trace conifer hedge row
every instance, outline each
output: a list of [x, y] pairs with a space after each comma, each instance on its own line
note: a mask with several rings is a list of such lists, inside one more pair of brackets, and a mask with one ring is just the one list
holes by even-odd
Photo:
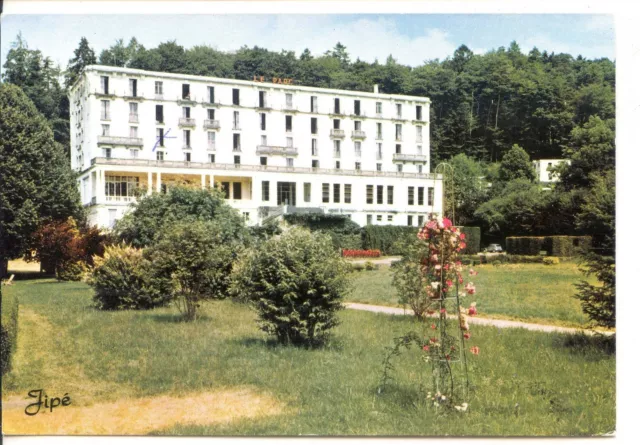
[[509, 254], [524, 255], [540, 255], [540, 251], [546, 251], [546, 255], [560, 257], [571, 257], [579, 255], [582, 250], [587, 249], [591, 246], [591, 236], [557, 236], [535, 237], [528, 237], [506, 237], [506, 250]]

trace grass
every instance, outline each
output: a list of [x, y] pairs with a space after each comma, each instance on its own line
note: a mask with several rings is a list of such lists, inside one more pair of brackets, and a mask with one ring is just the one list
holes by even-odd
[[[541, 264], [509, 264], [494, 266], [489, 264], [473, 266], [480, 273], [474, 277], [465, 276], [465, 281], [473, 281], [478, 291], [475, 295], [467, 297], [468, 302], [475, 301], [483, 317], [514, 319], [547, 324], [553, 324], [572, 327], [585, 327], [588, 322], [581, 309], [579, 300], [573, 297], [576, 292], [575, 283], [584, 278], [575, 262], [565, 262], [551, 266]], [[354, 287], [347, 300], [353, 302], [392, 306], [399, 306], [395, 289], [392, 284], [393, 269], [388, 266], [380, 266], [379, 270], [354, 272], [352, 275]]]
[[256, 328], [255, 315], [248, 308], [228, 301], [207, 302], [202, 308], [202, 317], [194, 323], [183, 323], [173, 307], [145, 311], [102, 312], [91, 308], [91, 290], [83, 283], [58, 283], [53, 280], [20, 281], [5, 291], [17, 294], [21, 304], [18, 357], [11, 372], [2, 379], [3, 398], [10, 398], [34, 388], [44, 388], [51, 394], [68, 392], [78, 406], [114, 402], [127, 398], [194, 395], [201, 394], [246, 387], [279, 405], [272, 415], [236, 418], [232, 421], [166, 425], [153, 430], [153, 434], [188, 435], [543, 435], [598, 435], [615, 430], [615, 355], [613, 342], [601, 338], [529, 332], [521, 329], [500, 330], [492, 327], [474, 327], [473, 340], [482, 353], [470, 359], [474, 386], [468, 413], [441, 415], [426, 405], [418, 383], [426, 377], [425, 364], [408, 352], [397, 359], [393, 383], [381, 394], [377, 394], [385, 348], [391, 345], [392, 339], [416, 327], [412, 319], [348, 310], [341, 312], [341, 324], [326, 347], [312, 350], [281, 346]]

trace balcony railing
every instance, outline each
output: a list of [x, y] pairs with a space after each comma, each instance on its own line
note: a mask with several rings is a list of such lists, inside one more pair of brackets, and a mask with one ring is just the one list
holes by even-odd
[[357, 149], [353, 152], [355, 153], [355, 157], [357, 158], [361, 158], [362, 150], [361, 152], [361, 148], [360, 150]]
[[138, 123], [139, 121], [138, 114], [129, 113], [129, 122], [132, 123]]
[[140, 101], [144, 100], [144, 96], [140, 95], [137, 91], [135, 95], [134, 93], [130, 91], [123, 96], [123, 97], [125, 100], [134, 101]]
[[393, 161], [399, 161], [422, 162], [426, 162], [427, 160], [427, 155], [413, 154], [393, 153]]
[[344, 138], [345, 136], [345, 134], [344, 130], [340, 129], [331, 129], [330, 132], [330, 137], [337, 138]]
[[195, 105], [198, 103], [193, 95], [188, 95], [184, 97], [180, 96], [177, 99], [177, 103], [181, 105]]
[[354, 119], [362, 118], [366, 118], [367, 117], [366, 113], [363, 112], [357, 113], [354, 110], [354, 113], [350, 114], [350, 117]]
[[257, 155], [270, 155], [293, 156], [298, 156], [298, 148], [296, 147], [275, 146], [269, 145], [257, 145], [256, 152]]
[[383, 136], [382, 133], [377, 133], [376, 136], [376, 140], [383, 140]]
[[292, 104], [293, 103], [287, 103], [289, 104], [285, 104], [282, 109], [284, 111], [293, 112], [297, 112], [298, 110], [299, 109]]
[[196, 122], [195, 118], [190, 118], [182, 117], [180, 118], [179, 119], [179, 126], [188, 127], [194, 127], [196, 126]]
[[366, 137], [366, 132], [363, 130], [356, 130], [352, 131], [352, 138], [357, 139], [365, 139]]
[[98, 145], [112, 145], [135, 146], [139, 146], [139, 147], [143, 146], [143, 139], [141, 138], [124, 137], [116, 136], [98, 136]]
[[234, 123], [232, 129], [232, 130], [236, 131], [240, 131], [241, 129], [240, 124], [238, 123]]
[[241, 169], [247, 171], [259, 171], [282, 172], [328, 174], [354, 176], [371, 176], [428, 179], [442, 179], [442, 174], [398, 172], [357, 170], [337, 169], [330, 169], [315, 167], [291, 167], [231, 164], [196, 162], [174, 161], [166, 160], [128, 159], [97, 157], [91, 160], [91, 165], [116, 165], [138, 167], [184, 168], [185, 166], [195, 169], [201, 169], [234, 170]]
[[402, 135], [400, 134], [401, 135], [396, 135], [395, 140], [395, 141], [400, 142], [402, 142]]
[[205, 121], [204, 119], [203, 128], [206, 129], [220, 130], [220, 125], [219, 120], [212, 120], [206, 119]]

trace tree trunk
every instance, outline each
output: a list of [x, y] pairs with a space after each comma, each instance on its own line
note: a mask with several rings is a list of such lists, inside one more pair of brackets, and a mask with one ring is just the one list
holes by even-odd
[[3, 257], [1, 258], [0, 259], [0, 279], [4, 279], [7, 275], [8, 271], [8, 259]]
[[495, 122], [494, 130], [495, 129], [497, 130], [498, 123], [499, 107], [501, 98], [500, 94], [498, 98], [496, 113]]

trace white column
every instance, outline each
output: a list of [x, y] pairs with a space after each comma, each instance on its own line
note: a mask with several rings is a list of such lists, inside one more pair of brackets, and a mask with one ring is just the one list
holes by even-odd
[[98, 168], [96, 176], [97, 180], [97, 188], [96, 192], [97, 202], [100, 203], [104, 203], [105, 201], [105, 174], [104, 170]]
[[205, 174], [201, 174], [201, 188], [204, 189], [205, 187]]
[[152, 193], [152, 189], [153, 175], [151, 171], [149, 171], [148, 174], [148, 182], [147, 191], [147, 195], [151, 195]]
[[212, 188], [214, 187], [214, 175], [212, 174], [210, 174], [209, 179], [209, 187]]
[[157, 175], [156, 190], [159, 194], [161, 190], [161, 172], [157, 172]]

